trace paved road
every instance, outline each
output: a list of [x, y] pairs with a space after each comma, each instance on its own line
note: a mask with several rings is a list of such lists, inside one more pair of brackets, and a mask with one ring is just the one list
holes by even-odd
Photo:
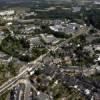
[[18, 80], [18, 82], [16, 83], [18, 83], [12, 90], [10, 94], [9, 100], [30, 100], [31, 96], [31, 95], [30, 92], [31, 94], [31, 89], [33, 89], [36, 93], [37, 95], [38, 92], [34, 86], [32, 85], [28, 79], [20, 79], [22, 80]]

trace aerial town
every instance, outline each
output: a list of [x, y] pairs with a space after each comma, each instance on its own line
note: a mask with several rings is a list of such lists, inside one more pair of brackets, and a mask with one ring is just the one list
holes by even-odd
[[0, 100], [100, 100], [100, 0], [0, 0]]

